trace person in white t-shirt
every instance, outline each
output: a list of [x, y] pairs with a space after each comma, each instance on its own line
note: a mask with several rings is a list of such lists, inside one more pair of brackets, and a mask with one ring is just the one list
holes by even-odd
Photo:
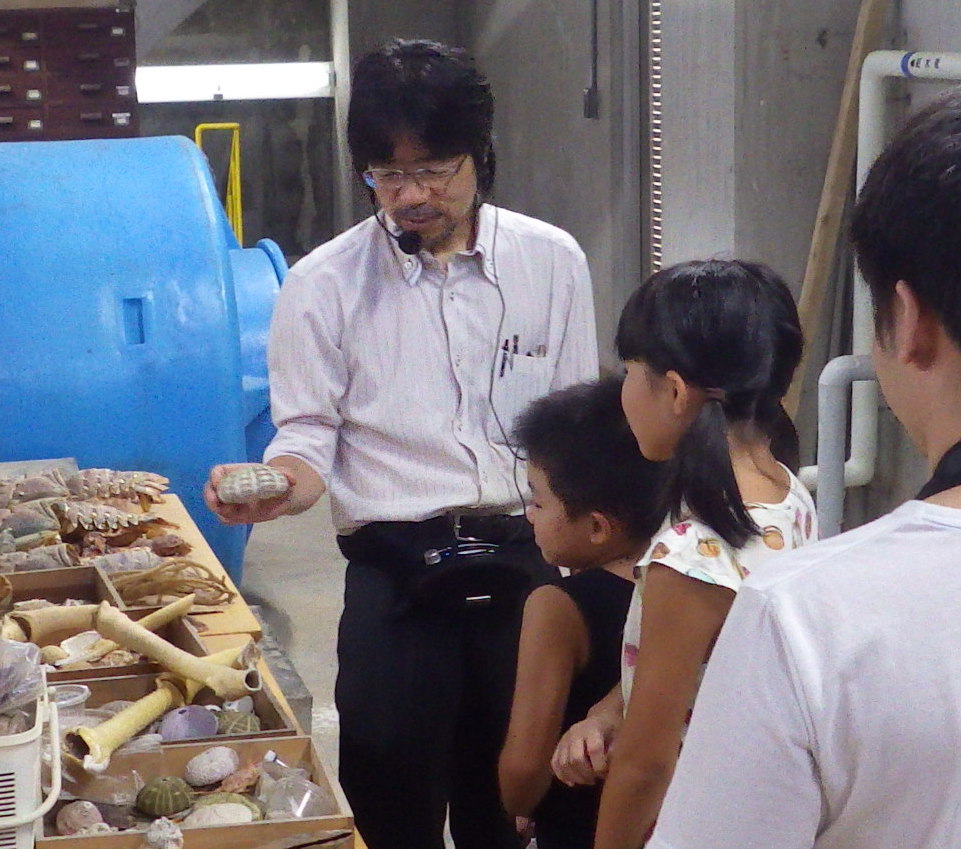
[[[787, 285], [768, 267], [755, 263], [713, 260], [686, 263], [658, 272], [637, 290], [623, 310], [617, 334], [618, 353], [628, 366], [621, 401], [641, 451], [648, 459], [671, 461], [663, 505], [670, 511], [670, 522], [656, 535], [636, 570], [638, 580], [624, 632], [621, 681], [626, 712], [610, 754], [610, 767], [603, 790], [594, 845], [599, 849], [641, 847], [656, 817], [671, 776], [701, 670], [741, 583], [756, 563], [776, 553], [808, 542], [815, 534], [814, 509], [808, 493], [771, 451], [771, 435], [783, 414], [780, 403], [800, 358], [802, 342], [796, 307]], [[562, 781], [583, 781], [577, 752], [561, 752], [580, 732], [568, 732], [555, 754], [555, 769]], [[616, 692], [589, 716], [588, 725], [619, 711]]]
[[776, 568], [760, 567], [742, 587], [713, 651], [677, 770], [649, 847], [676, 849], [942, 849], [961, 846], [961, 407], [961, 94], [955, 90], [921, 111], [900, 131], [871, 169], [854, 212], [852, 231], [858, 262], [871, 292], [875, 313], [874, 365], [886, 400], [935, 473], [916, 499], [867, 525], [778, 559]]

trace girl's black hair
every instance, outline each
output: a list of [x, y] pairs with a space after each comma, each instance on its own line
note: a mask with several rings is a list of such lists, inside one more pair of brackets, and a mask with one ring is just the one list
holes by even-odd
[[474, 161], [481, 198], [487, 198], [494, 186], [495, 160], [492, 141], [493, 125], [493, 96], [488, 82], [463, 51], [433, 41], [396, 39], [362, 57], [353, 69], [347, 127], [347, 137], [354, 170], [359, 177], [373, 162], [383, 163], [391, 160], [397, 138], [404, 134], [411, 134], [434, 156], [441, 159], [469, 153]]
[[682, 263], [655, 273], [633, 293], [622, 311], [616, 337], [616, 347], [622, 361], [641, 361], [659, 375], [674, 370], [687, 382], [708, 392], [709, 399], [677, 447], [664, 492], [665, 506], [677, 518], [683, 503], [733, 547], [741, 548], [758, 529], [742, 500], [731, 463], [727, 433], [731, 423], [750, 422], [771, 436], [784, 426], [781, 399], [788, 389], [801, 356], [803, 341], [796, 305], [788, 287], [774, 271], [760, 263], [712, 260]]
[[563, 504], [568, 517], [574, 518], [596, 511], [621, 521], [632, 539], [640, 543], [650, 538], [660, 526], [667, 512], [658, 503], [665, 465], [647, 460], [640, 452], [621, 405], [622, 377], [612, 376], [596, 382], [576, 384], [535, 400], [518, 417], [514, 426], [514, 439], [529, 460], [544, 471], [552, 491]]

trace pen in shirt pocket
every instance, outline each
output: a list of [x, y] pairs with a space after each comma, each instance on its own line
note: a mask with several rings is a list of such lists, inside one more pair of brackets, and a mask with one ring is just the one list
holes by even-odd
[[501, 348], [503, 353], [499, 373], [499, 377], [503, 378], [505, 371], [509, 354], [509, 340], [505, 339]]

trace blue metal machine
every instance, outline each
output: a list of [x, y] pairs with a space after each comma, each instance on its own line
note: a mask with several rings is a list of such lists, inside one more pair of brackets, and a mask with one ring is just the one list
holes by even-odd
[[229, 226], [203, 154], [184, 136], [130, 139], [0, 144], [0, 461], [73, 456], [80, 466], [153, 471], [165, 475], [224, 565], [239, 583], [247, 528], [222, 526], [203, 504], [201, 490], [211, 464], [258, 460], [273, 434], [268, 407], [266, 336], [274, 300], [287, 266], [278, 245], [265, 239], [252, 249], [241, 249]]

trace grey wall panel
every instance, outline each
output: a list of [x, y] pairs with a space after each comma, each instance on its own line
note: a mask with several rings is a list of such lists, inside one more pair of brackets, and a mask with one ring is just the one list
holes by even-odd
[[739, 45], [737, 103], [736, 245], [739, 255], [765, 260], [778, 269], [798, 292], [803, 276], [840, 101], [859, 5], [851, 0], [809, 0], [803, 3], [741, 1], [738, 12]]
[[732, 256], [736, 250], [735, 194], [736, 146], [736, 0], [717, 0], [708, 4], [697, 0], [682, 0], [665, 4], [663, 16], [663, 265], [710, 256]]
[[590, 81], [591, 57], [591, 3], [548, 0], [477, 0], [464, 9], [463, 25], [470, 50], [490, 79], [495, 93], [498, 166], [496, 201], [505, 206], [548, 221], [574, 234], [589, 257], [594, 283], [602, 362], [615, 365], [612, 343], [614, 324], [628, 291], [638, 282], [640, 260], [639, 175], [643, 166], [637, 133], [625, 132], [625, 121], [635, 125], [637, 106], [624, 91], [625, 66], [636, 92], [641, 83], [636, 50], [638, 19], [636, 2], [625, 26], [624, 3], [598, 0], [600, 118], [584, 118], [583, 91]]

